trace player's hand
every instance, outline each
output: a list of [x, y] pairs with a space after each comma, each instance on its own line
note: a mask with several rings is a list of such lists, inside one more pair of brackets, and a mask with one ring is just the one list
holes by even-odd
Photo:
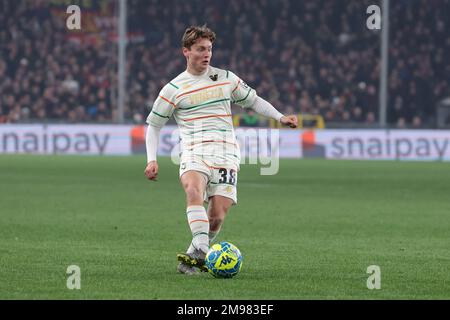
[[282, 116], [280, 120], [281, 124], [288, 126], [291, 128], [297, 128], [298, 124], [298, 119], [296, 115], [290, 115], [286, 116]]
[[144, 170], [145, 175], [149, 180], [156, 181], [157, 176], [158, 172], [158, 165], [156, 161], [150, 161], [147, 165], [145, 171]]

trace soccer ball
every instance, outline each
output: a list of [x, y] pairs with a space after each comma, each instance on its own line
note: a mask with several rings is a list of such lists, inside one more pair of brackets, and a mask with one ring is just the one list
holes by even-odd
[[211, 247], [206, 256], [205, 263], [209, 273], [218, 278], [229, 278], [233, 277], [238, 274], [241, 268], [242, 264], [242, 256], [239, 249], [231, 243], [223, 241], [217, 244], [215, 244]]

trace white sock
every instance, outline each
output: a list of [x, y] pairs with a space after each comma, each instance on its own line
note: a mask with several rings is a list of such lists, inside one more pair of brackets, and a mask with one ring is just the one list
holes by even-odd
[[192, 243], [192, 241], [186, 252], [189, 254], [192, 254], [193, 253], [195, 249]]
[[[214, 240], [215, 240], [217, 236], [220, 231], [220, 228], [218, 231], [214, 232], [210, 231], [209, 234], [209, 245], [212, 246], [210, 245], [214, 244]], [[191, 243], [186, 252], [189, 254], [193, 253], [195, 249], [191, 241]]]
[[[198, 249], [206, 253], [209, 248], [209, 222], [207, 214], [205, 208], [202, 206], [189, 206], [187, 209], [187, 215], [188, 221], [193, 237], [191, 246]], [[188, 253], [191, 248], [188, 249]]]

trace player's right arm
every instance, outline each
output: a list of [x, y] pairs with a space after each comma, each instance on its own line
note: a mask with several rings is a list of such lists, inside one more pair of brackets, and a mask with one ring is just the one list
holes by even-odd
[[161, 91], [158, 96], [146, 121], [148, 124], [146, 135], [147, 164], [144, 172], [146, 177], [150, 180], [156, 181], [158, 173], [157, 152], [159, 140], [160, 130], [167, 122], [173, 114], [175, 107], [175, 91], [168, 83]]
[[156, 180], [158, 172], [158, 166], [156, 158], [157, 151], [159, 139], [160, 130], [161, 128], [156, 127], [150, 124], [149, 124], [147, 128], [146, 139], [147, 163], [144, 173], [149, 180]]

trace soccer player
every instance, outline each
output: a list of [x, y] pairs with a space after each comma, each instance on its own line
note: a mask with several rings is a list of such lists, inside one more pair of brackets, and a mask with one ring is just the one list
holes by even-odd
[[[178, 272], [191, 275], [207, 269], [204, 264], [207, 251], [219, 232], [225, 217], [231, 206], [237, 203], [236, 184], [240, 161], [240, 154], [234, 132], [231, 110], [231, 103], [255, 110], [259, 114], [275, 119], [282, 124], [293, 128], [297, 128], [297, 117], [293, 115], [284, 116], [269, 103], [257, 95], [255, 91], [231, 71], [220, 69], [210, 66], [213, 44], [216, 37], [214, 32], [205, 26], [191, 26], [185, 30], [182, 40], [182, 52], [187, 62], [187, 69], [163, 87], [159, 94], [147, 119], [148, 126], [146, 135], [147, 163], [145, 174], [149, 180], [156, 180], [158, 173], [158, 166], [156, 157], [160, 130], [173, 114], [180, 130], [181, 148], [179, 176], [186, 195], [187, 207], [186, 211], [188, 223], [192, 234], [192, 241], [186, 253], [178, 254]], [[204, 206], [204, 202], [208, 202], [207, 212]]]

